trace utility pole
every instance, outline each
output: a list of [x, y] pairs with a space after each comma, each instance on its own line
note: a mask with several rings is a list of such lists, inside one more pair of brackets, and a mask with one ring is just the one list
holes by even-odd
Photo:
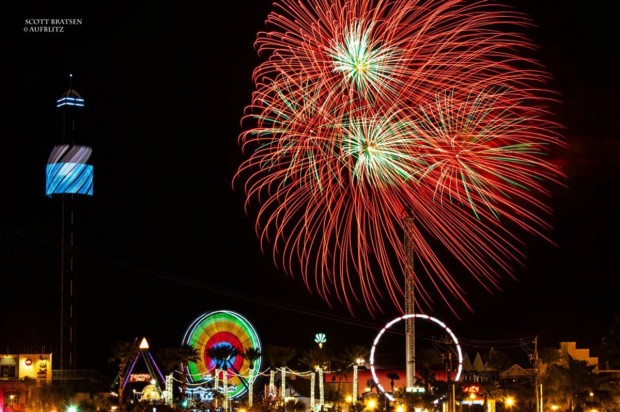
[[446, 371], [448, 388], [447, 400], [448, 398], [448, 405], [447, 412], [456, 412], [455, 395], [455, 385], [451, 378], [452, 372], [452, 352], [446, 352], [441, 355], [446, 365]]
[[534, 341], [533, 365], [534, 371], [535, 394], [536, 408], [536, 412], [542, 412], [543, 410], [542, 387], [542, 383], [540, 382], [539, 369], [539, 364], [538, 347], [537, 336], [535, 336]]

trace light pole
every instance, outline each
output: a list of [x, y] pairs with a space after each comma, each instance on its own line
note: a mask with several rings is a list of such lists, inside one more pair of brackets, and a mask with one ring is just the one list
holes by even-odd
[[[316, 366], [316, 370], [318, 371], [319, 385], [319, 402], [321, 410], [323, 410], [325, 401], [324, 396], [324, 391], [323, 372], [326, 365], [323, 361], [322, 363]], [[326, 333], [316, 333], [314, 341], [318, 344], [320, 350], [322, 349], [324, 344], [327, 342]]]
[[319, 388], [319, 401], [321, 410], [323, 410], [324, 404], [325, 403], [324, 392], [323, 365], [319, 365], [318, 368]]
[[355, 359], [354, 363], [353, 364], [353, 390], [352, 388], [353, 396], [353, 402], [357, 402], [358, 396], [358, 368], [363, 365], [364, 365], [365, 361], [362, 357]]

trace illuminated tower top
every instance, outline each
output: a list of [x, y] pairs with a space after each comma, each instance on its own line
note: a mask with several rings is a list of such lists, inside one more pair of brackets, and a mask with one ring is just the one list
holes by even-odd
[[57, 101], [56, 107], [61, 107], [65, 106], [70, 107], [84, 107], [84, 99], [73, 89], [68, 89]]
[[69, 89], [64, 92], [61, 97], [57, 100], [56, 105], [57, 108], [64, 107], [66, 108], [73, 107], [79, 108], [84, 107], [84, 100], [76, 90], [72, 88], [72, 73], [70, 76]]
[[81, 110], [85, 103], [83, 98], [72, 86], [72, 75], [69, 74], [69, 87], [56, 102], [56, 107], [63, 111], [63, 123], [62, 134], [63, 144], [55, 146], [50, 155], [46, 170], [46, 196], [68, 194], [93, 195], [93, 166], [88, 162], [92, 152], [91, 148], [87, 146], [75, 145], [73, 141], [76, 133], [76, 114], [75, 109]]

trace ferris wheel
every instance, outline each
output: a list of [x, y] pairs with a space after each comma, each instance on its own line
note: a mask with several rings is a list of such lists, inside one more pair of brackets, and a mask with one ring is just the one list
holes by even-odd
[[[190, 383], [198, 384], [203, 383], [220, 384], [226, 379], [228, 388], [213, 387], [220, 391], [225, 390], [231, 399], [241, 397], [248, 389], [248, 385], [254, 381], [260, 370], [261, 358], [250, 360], [241, 355], [249, 349], [255, 349], [261, 352], [261, 344], [257, 333], [253, 326], [246, 318], [235, 312], [226, 310], [219, 310], [207, 312], [196, 318], [188, 328], [183, 339], [183, 343], [197, 349], [200, 358], [195, 362], [188, 362], [189, 379]], [[216, 351], [228, 350], [229, 355], [224, 359], [217, 359], [209, 355]]]
[[456, 382], [460, 380], [463, 368], [463, 353], [457, 338], [449, 327], [443, 322], [431, 316], [425, 314], [418, 313], [414, 314], [408, 314], [398, 317], [387, 323], [377, 335], [373, 343], [370, 354], [370, 368], [374, 383], [377, 387], [390, 401], [394, 401], [394, 396], [383, 388], [377, 375], [375, 367], [375, 359], [382, 336], [396, 324], [407, 319], [416, 319], [428, 321], [441, 329], [449, 335], [452, 348], [456, 356], [456, 369], [454, 375], [450, 379]]

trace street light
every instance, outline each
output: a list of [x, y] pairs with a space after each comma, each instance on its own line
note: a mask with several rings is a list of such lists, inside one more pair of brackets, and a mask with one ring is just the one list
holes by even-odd
[[358, 398], [358, 368], [363, 365], [365, 364], [365, 362], [364, 358], [359, 357], [355, 359], [353, 366], [353, 402], [356, 402]]
[[347, 406], [347, 410], [350, 411], [352, 411], [353, 407], [352, 409], [353, 400], [353, 396], [349, 394], [347, 394], [345, 398], [345, 402]]

